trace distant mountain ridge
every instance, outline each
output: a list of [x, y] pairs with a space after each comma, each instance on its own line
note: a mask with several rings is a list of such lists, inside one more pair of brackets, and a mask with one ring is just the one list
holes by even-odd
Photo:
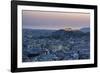
[[[23, 35], [30, 35], [30, 34], [35, 36], [32, 37], [34, 37], [47, 36], [51, 34], [53, 34], [51, 33], [56, 31], [57, 30], [52, 30], [40, 29], [23, 29]], [[25, 33], [27, 34], [24, 34]]]
[[88, 27], [86, 28], [82, 28], [79, 30], [85, 33], [90, 32], [90, 28]]
[[[59, 29], [59, 30], [46, 30], [46, 29], [23, 29], [23, 33], [26, 33], [26, 34], [22, 34], [27, 36], [27, 35], [31, 35], [31, 37], [33, 37], [33, 38], [35, 37], [35, 38], [37, 38], [42, 36], [42, 39], [43, 37], [45, 38], [45, 37], [49, 37], [50, 38], [50, 37], [52, 38], [53, 37], [53, 38], [80, 37], [86, 35], [87, 33], [90, 32], [90, 28], [82, 28], [78, 30], [72, 30], [71, 28], [70, 30], [68, 29], [68, 30], [65, 30], [65, 29]], [[44, 37], [44, 36], [46, 36]]]

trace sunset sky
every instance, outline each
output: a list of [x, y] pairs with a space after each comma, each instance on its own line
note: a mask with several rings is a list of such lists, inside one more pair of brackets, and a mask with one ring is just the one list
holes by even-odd
[[34, 29], [48, 29], [55, 30], [67, 28], [78, 29], [86, 27], [89, 27], [90, 25], [90, 14], [89, 13], [85, 14], [87, 13], [78, 13], [64, 12], [53, 12], [39, 11], [35, 11], [23, 10], [22, 13], [22, 22], [23, 28]]

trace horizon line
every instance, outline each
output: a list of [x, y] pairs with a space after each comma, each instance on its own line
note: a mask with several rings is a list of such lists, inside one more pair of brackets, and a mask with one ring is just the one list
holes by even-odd
[[[35, 29], [44, 30], [56, 30], [67, 29], [65, 28], [58, 29], [54, 29], [42, 28], [21, 28], [24, 29], [30, 29], [37, 30]], [[75, 29], [71, 28], [73, 30], [79, 30], [83, 28], [73, 28]], [[85, 28], [91, 28], [89, 27], [82, 27]], [[70, 28], [69, 26], [68, 28]]]

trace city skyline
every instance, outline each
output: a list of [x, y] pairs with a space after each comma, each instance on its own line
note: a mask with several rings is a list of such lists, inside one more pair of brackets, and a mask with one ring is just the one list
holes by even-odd
[[23, 27], [22, 25], [23, 28], [34, 29], [48, 29], [55, 30], [68, 28], [77, 29], [88, 27], [90, 27], [90, 14], [88, 13], [76, 13], [72, 12], [74, 13], [70, 12], [54, 12], [40, 11], [35, 11], [23, 10], [22, 13], [22, 21]]

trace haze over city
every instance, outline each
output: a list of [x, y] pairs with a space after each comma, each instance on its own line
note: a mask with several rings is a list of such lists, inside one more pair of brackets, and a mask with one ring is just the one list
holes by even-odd
[[55, 30], [67, 28], [78, 29], [88, 27], [90, 26], [90, 14], [88, 13], [75, 13], [69, 12], [71, 13], [67, 12], [53, 12], [39, 11], [35, 11], [23, 10], [22, 13], [22, 20], [23, 28], [34, 29], [48, 29]]

